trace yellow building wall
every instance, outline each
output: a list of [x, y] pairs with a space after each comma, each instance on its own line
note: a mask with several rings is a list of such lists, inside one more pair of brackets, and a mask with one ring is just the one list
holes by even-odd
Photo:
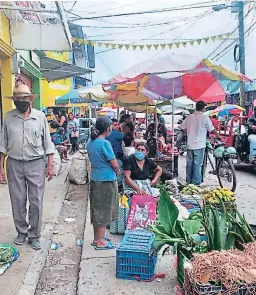
[[[55, 106], [55, 100], [59, 97], [71, 91], [72, 87], [72, 78], [68, 78], [64, 79], [51, 82], [46, 81], [48, 80], [43, 79], [41, 84], [42, 90], [42, 106], [45, 107]], [[68, 62], [69, 57], [69, 53], [67, 52], [56, 52], [46, 51], [46, 56], [50, 58], [64, 62]]]
[[14, 83], [12, 72], [12, 55], [14, 54], [14, 50], [11, 45], [10, 26], [10, 22], [3, 12], [0, 12], [0, 48], [1, 72], [2, 76], [1, 83], [2, 108], [2, 115], [4, 116], [6, 112], [7, 112], [13, 109], [13, 104], [11, 99], [7, 98], [8, 96], [12, 96], [12, 94]]

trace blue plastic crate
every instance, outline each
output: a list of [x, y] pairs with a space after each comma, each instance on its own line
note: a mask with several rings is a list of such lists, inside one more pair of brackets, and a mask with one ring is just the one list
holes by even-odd
[[125, 235], [120, 245], [117, 249], [116, 254], [116, 276], [118, 279], [135, 280], [139, 279], [143, 281], [147, 280], [151, 280], [154, 276], [155, 272], [155, 268], [157, 260], [157, 256], [150, 256], [151, 248], [152, 244], [154, 240], [154, 235], [152, 232], [143, 230], [129, 230], [131, 231], [126, 231]]

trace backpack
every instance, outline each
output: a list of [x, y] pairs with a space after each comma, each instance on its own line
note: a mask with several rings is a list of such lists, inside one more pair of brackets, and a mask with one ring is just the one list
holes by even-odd
[[53, 133], [51, 136], [52, 141], [54, 144], [55, 145], [60, 145], [61, 141], [62, 143], [63, 141], [62, 135], [61, 135], [57, 133]]

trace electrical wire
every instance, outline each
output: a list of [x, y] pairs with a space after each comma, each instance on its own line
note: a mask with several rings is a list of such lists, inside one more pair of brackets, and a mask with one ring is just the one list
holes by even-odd
[[[131, 43], [130, 45], [133, 45], [134, 43], [141, 42], [147, 40], [151, 40], [149, 39], [157, 36], [158, 36], [162, 34], [164, 34], [172, 30], [174, 30], [178, 28], [177, 26], [176, 28], [172, 28], [167, 31], [162, 32], [148, 37], [144, 38], [140, 40], [137, 40]], [[112, 49], [103, 50], [105, 51], [96, 52], [95, 55], [99, 55], [99, 54], [118, 49], [119, 48], [110, 48]], [[199, 19], [200, 19], [205, 16], [214, 13], [211, 11], [210, 13], [206, 13], [202, 16], [195, 20], [194, 21], [192, 25], [194, 25], [195, 22]], [[182, 34], [187, 31], [190, 27], [186, 29]], [[182, 26], [185, 24], [181, 25]]]
[[[256, 9], [256, 3], [254, 6], [254, 11], [250, 25], [252, 25], [253, 20], [254, 20]], [[249, 38], [251, 31], [249, 31], [246, 43], [247, 46], [249, 39]]]
[[85, 19], [84, 20], [98, 19], [116, 17], [127, 16], [142, 15], [147, 14], [162, 13], [167, 12], [178, 11], [202, 8], [207, 8], [212, 7], [212, 4], [208, 5], [194, 6], [193, 5], [177, 7], [168, 8], [160, 9], [156, 9], [152, 10], [135, 12], [125, 13], [114, 14], [110, 15], [106, 15], [90, 17], [81, 17], [78, 19], [73, 21], [81, 20]]
[[[239, 40], [239, 38], [238, 38], [234, 40], [231, 44], [224, 48], [221, 52], [216, 55], [213, 59], [215, 59], [219, 56], [220, 56], [217, 60], [217, 61], [227, 54], [227, 53], [233, 48], [229, 49], [233, 44]], [[244, 34], [245, 34], [249, 31], [256, 25], [256, 20], [246, 31]], [[223, 54], [222, 53], [227, 50], [228, 48], [229, 50]]]
[[[223, 40], [207, 57], [208, 58], [214, 53], [223, 45], [227, 42], [228, 42], [229, 39], [227, 39]], [[247, 18], [249, 14], [256, 5], [255, 3], [254, 6], [251, 8], [249, 7], [248, 11], [244, 17], [245, 20]], [[238, 24], [232, 32], [231, 33], [231, 37], [239, 27], [239, 26]], [[233, 42], [232, 44], [234, 44]]]

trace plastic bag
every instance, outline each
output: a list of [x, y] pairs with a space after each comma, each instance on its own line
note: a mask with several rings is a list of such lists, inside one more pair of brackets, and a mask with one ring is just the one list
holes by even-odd
[[80, 156], [80, 157], [73, 158], [72, 161], [71, 167], [69, 173], [69, 180], [70, 182], [75, 184], [82, 185], [87, 183], [87, 172], [86, 161], [85, 157]]
[[214, 152], [214, 156], [217, 158], [222, 158], [223, 156], [224, 151], [224, 147], [218, 147]]
[[61, 159], [58, 151], [56, 150], [58, 149], [54, 149], [53, 162], [53, 172], [54, 176], [58, 176], [60, 172], [62, 166], [61, 161]]

